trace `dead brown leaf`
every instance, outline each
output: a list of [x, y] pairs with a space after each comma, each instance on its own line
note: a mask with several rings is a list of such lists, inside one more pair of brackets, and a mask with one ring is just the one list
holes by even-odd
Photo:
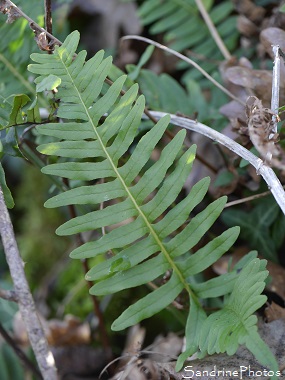
[[[71, 315], [66, 315], [64, 320], [52, 319], [47, 321], [41, 315], [40, 317], [41, 323], [43, 327], [48, 341], [50, 345], [55, 346], [64, 346], [81, 345], [90, 343], [91, 339], [91, 333], [90, 328], [88, 323], [83, 323], [77, 318]], [[13, 327], [14, 337], [17, 342], [22, 345], [25, 346], [29, 344], [29, 341], [24, 323], [19, 312], [17, 312], [14, 317], [13, 322]]]
[[247, 0], [235, 0], [233, 1], [236, 11], [240, 14], [241, 14], [245, 16], [250, 20], [255, 23], [261, 23], [264, 18], [265, 13], [266, 11], [263, 7], [256, 5], [253, 1]]
[[254, 70], [249, 68], [238, 66], [230, 67], [225, 71], [225, 76], [229, 82], [241, 87], [245, 89], [248, 95], [252, 95], [254, 94], [261, 99], [266, 105], [270, 105], [271, 94], [272, 72], [267, 70]]
[[270, 322], [280, 319], [285, 319], [285, 309], [273, 302], [268, 306], [267, 306], [264, 312], [267, 321]]
[[272, 45], [279, 45], [281, 49], [281, 50], [285, 51], [285, 31], [279, 28], [274, 27], [270, 27], [263, 30], [260, 35], [260, 40], [267, 53], [271, 56], [272, 59], [274, 59], [274, 54], [272, 50]]

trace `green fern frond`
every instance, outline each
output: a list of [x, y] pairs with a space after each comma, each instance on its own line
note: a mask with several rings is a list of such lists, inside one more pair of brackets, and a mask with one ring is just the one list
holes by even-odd
[[[28, 21], [23, 18], [19, 18], [11, 24], [6, 22], [7, 16], [0, 12], [0, 38], [1, 42], [0, 61], [0, 75], [1, 79], [0, 94], [5, 100], [11, 95], [24, 93], [30, 95], [28, 96], [35, 95], [35, 91], [34, 87], [30, 82], [28, 78], [28, 73], [26, 69], [30, 58], [30, 53], [38, 50], [37, 46], [34, 42], [34, 34], [28, 25]], [[25, 1], [23, 0], [17, 0], [16, 5], [32, 18], [43, 26], [43, 17], [39, 16], [44, 14], [44, 8], [43, 3], [36, 0]]]
[[[178, 52], [188, 49], [198, 57], [200, 56], [207, 57], [208, 61], [201, 62], [201, 67], [209, 73], [213, 71], [216, 67], [214, 60], [221, 60], [222, 56], [213, 40], [207, 27], [203, 20], [200, 16], [199, 11], [194, 0], [162, 0], [145, 0], [139, 9], [139, 17], [144, 25], [151, 25], [149, 30], [151, 34], [163, 33], [165, 43]], [[218, 32], [228, 49], [232, 51], [235, 46], [238, 36], [236, 25], [236, 16], [232, 16], [233, 4], [228, 1], [224, 1], [219, 4], [214, 6], [212, 1], [208, 2], [203, 2], [208, 12], [211, 19], [216, 27]], [[202, 75], [196, 71], [191, 70], [191, 78], [196, 79]]]
[[[90, 205], [93, 210], [61, 224], [57, 231], [58, 235], [70, 235], [112, 226], [113, 228], [100, 238], [87, 242], [73, 251], [70, 256], [77, 259], [92, 258], [112, 250], [116, 252], [114, 256], [94, 265], [85, 277], [95, 283], [91, 289], [91, 294], [102, 295], [134, 287], [157, 279], [167, 271], [171, 273], [169, 281], [129, 307], [112, 325], [113, 330], [123, 329], [153, 315], [172, 303], [183, 289], [188, 293], [191, 306], [189, 319], [195, 319], [197, 328], [200, 317], [208, 323], [199, 301], [201, 293], [210, 298], [209, 287], [204, 288], [194, 283], [193, 276], [207, 268], [225, 253], [233, 244], [239, 235], [239, 227], [231, 227], [191, 255], [191, 250], [202, 238], [220, 215], [226, 202], [226, 196], [211, 203], [202, 211], [188, 220], [191, 212], [203, 199], [208, 189], [210, 179], [206, 178], [197, 183], [183, 200], [174, 205], [192, 166], [195, 154], [194, 145], [185, 152], [183, 146], [186, 131], [182, 130], [162, 149], [159, 159], [152, 164], [150, 156], [163, 135], [169, 123], [169, 116], [164, 117], [138, 141], [128, 159], [126, 154], [136, 137], [144, 107], [144, 96], [137, 97], [138, 89], [137, 85], [132, 86], [124, 95], [120, 96], [126, 77], [122, 76], [102, 95], [101, 91], [111, 66], [110, 58], [103, 59], [104, 52], [100, 52], [85, 63], [86, 55], [84, 51], [74, 56], [80, 38], [78, 32], [73, 32], [60, 47], [55, 48], [54, 55], [34, 54], [30, 57], [37, 63], [29, 66], [29, 70], [38, 75], [37, 84], [44, 82], [46, 86], [56, 78], [60, 78], [57, 96], [60, 100], [56, 115], [65, 122], [44, 124], [37, 128], [40, 133], [54, 138], [54, 142], [39, 146], [40, 153], [61, 157], [56, 163], [47, 166], [41, 170], [47, 174], [76, 180], [77, 186], [46, 201], [46, 207], [57, 207], [69, 205]], [[222, 295], [233, 292], [229, 302], [236, 302], [235, 287], [239, 277], [237, 272], [222, 276], [214, 284], [215, 294]], [[253, 322], [249, 314], [255, 310], [246, 304], [244, 314]], [[212, 348], [208, 344], [202, 345], [197, 336], [195, 346], [201, 345], [201, 350]], [[223, 278], [230, 285], [221, 292]], [[112, 200], [104, 209], [99, 208], [100, 203]], [[264, 276], [260, 265], [261, 275], [257, 270], [256, 274], [261, 282]], [[225, 332], [222, 328], [216, 339], [220, 339]], [[261, 291], [261, 284], [255, 292]], [[260, 298], [254, 305], [260, 305]]]
[[[210, 315], [204, 323], [201, 330], [199, 341], [199, 345], [202, 355], [215, 353], [226, 352], [230, 355], [234, 354], [238, 348], [238, 344], [244, 344], [249, 334], [252, 329], [257, 330], [256, 324], [257, 318], [253, 313], [264, 304], [266, 300], [266, 296], [260, 294], [266, 285], [264, 281], [268, 274], [265, 269], [266, 261], [255, 259], [243, 268], [235, 283], [233, 290], [229, 296], [223, 309]], [[221, 334], [219, 339], [216, 338], [216, 332], [212, 333], [216, 329], [223, 330], [223, 334]]]

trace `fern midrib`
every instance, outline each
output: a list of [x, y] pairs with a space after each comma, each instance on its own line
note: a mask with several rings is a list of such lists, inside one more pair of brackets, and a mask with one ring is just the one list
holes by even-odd
[[65, 64], [60, 55], [59, 56], [62, 63], [77, 93], [81, 103], [83, 106], [95, 133], [96, 137], [100, 144], [115, 173], [117, 177], [121, 183], [127, 194], [133, 203], [134, 206], [137, 210], [139, 214], [143, 219], [151, 234], [154, 238], [160, 248], [161, 252], [162, 252], [169, 263], [173, 270], [177, 275], [184, 286], [189, 295], [196, 298], [188, 284], [185, 280], [181, 272], [172, 259], [162, 243], [159, 238], [155, 231], [149, 222], [146, 216], [142, 211], [136, 201], [118, 170], [107, 150], [100, 136], [97, 131], [97, 129], [93, 122], [92, 118], [87, 107], [86, 107], [84, 102], [79, 91], [70, 74], [68, 68]]
[[236, 311], [234, 307], [230, 305], [226, 305], [224, 308], [224, 310], [228, 310], [228, 311], [236, 316], [239, 322], [242, 326], [245, 331], [248, 331], [248, 328], [246, 326], [246, 320], [250, 317], [247, 317], [244, 321], [243, 315], [237, 311]]

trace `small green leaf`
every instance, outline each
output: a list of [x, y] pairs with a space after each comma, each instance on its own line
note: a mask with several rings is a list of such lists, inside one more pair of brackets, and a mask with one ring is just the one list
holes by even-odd
[[3, 193], [5, 202], [7, 207], [10, 209], [14, 207], [14, 201], [11, 193], [6, 183], [4, 170], [0, 161], [0, 183]]
[[4, 104], [6, 115], [6, 120], [2, 121], [1, 125], [0, 126], [0, 130], [12, 126], [22, 124], [26, 121], [26, 116], [24, 112], [23, 113], [23, 108], [30, 100], [30, 99], [27, 95], [23, 94], [18, 94], [20, 95], [15, 95], [12, 100], [12, 102], [10, 99], [5, 101]]

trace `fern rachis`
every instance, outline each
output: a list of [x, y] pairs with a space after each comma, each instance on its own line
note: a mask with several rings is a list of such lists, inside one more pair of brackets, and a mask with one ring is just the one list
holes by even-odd
[[[53, 55], [33, 54], [32, 58], [36, 63], [29, 66], [30, 71], [41, 76], [36, 79], [38, 84], [43, 80], [48, 82], [51, 75], [60, 79], [57, 96], [60, 100], [56, 115], [65, 122], [44, 124], [38, 127], [39, 133], [56, 139], [38, 148], [41, 153], [60, 156], [60, 162], [46, 166], [42, 171], [47, 174], [68, 178], [77, 181], [78, 186], [55, 196], [46, 202], [46, 207], [56, 207], [70, 205], [91, 205], [93, 210], [68, 221], [58, 228], [58, 235], [69, 235], [107, 227], [131, 218], [130, 222], [118, 226], [99, 238], [85, 243], [71, 252], [71, 257], [79, 259], [105, 255], [106, 251], [117, 250], [116, 255], [94, 266], [87, 275], [87, 280], [96, 281], [90, 292], [101, 295], [140, 285], [157, 279], [167, 271], [171, 270], [171, 277], [167, 282], [128, 308], [112, 325], [113, 330], [120, 330], [151, 316], [171, 304], [184, 288], [188, 294], [191, 306], [186, 328], [187, 336], [187, 348], [180, 361], [185, 359], [188, 354], [198, 350], [202, 352], [233, 351], [239, 342], [240, 334], [236, 333], [235, 340], [226, 340], [229, 329], [220, 328], [219, 333], [204, 341], [195, 330], [209, 326], [211, 316], [207, 317], [198, 299], [203, 293], [205, 298], [229, 295], [234, 303], [239, 297], [235, 292], [235, 286], [240, 275], [236, 269], [233, 275], [221, 276], [213, 282], [216, 287], [212, 292], [208, 283], [201, 283], [199, 297], [199, 284], [192, 283], [192, 276], [203, 271], [225, 253], [237, 239], [239, 228], [233, 226], [191, 255], [191, 250], [207, 232], [221, 213], [226, 201], [225, 196], [213, 202], [191, 219], [181, 232], [177, 232], [186, 222], [191, 212], [203, 199], [209, 186], [209, 179], [203, 179], [195, 185], [185, 199], [173, 206], [191, 169], [195, 153], [195, 146], [185, 151], [183, 146], [185, 131], [178, 132], [171, 142], [162, 149], [160, 158], [151, 164], [150, 155], [162, 137], [169, 122], [169, 117], [163, 118], [141, 138], [127, 160], [120, 161], [136, 137], [144, 107], [144, 96], [137, 97], [138, 88], [135, 84], [120, 98], [126, 76], [119, 77], [104, 95], [100, 94], [106, 77], [111, 67], [111, 60], [103, 57], [102, 51], [85, 63], [86, 52], [81, 52], [73, 59], [80, 35], [73, 31], [61, 47], [57, 47]], [[251, 257], [245, 264], [241, 272], [246, 271], [262, 278], [266, 276], [263, 262]], [[238, 321], [242, 321], [245, 315], [249, 318], [264, 299], [259, 298], [252, 308], [249, 304], [238, 314]], [[263, 282], [257, 290], [245, 278], [248, 287], [245, 293], [248, 298], [259, 296]], [[109, 200], [115, 202], [99, 210], [100, 203]], [[226, 305], [220, 312], [225, 319], [229, 310]], [[99, 121], [105, 113], [109, 113], [104, 122]], [[221, 286], [226, 280], [230, 286]], [[96, 183], [100, 179], [105, 183]], [[270, 364], [275, 365], [273, 358]], [[150, 194], [155, 191], [149, 201]]]

